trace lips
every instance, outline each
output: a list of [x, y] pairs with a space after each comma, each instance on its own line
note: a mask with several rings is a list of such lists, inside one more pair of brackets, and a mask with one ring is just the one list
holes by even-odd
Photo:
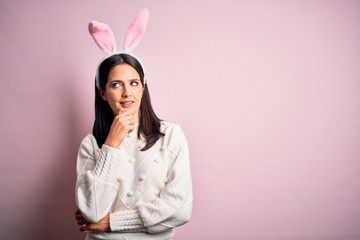
[[135, 101], [122, 101], [124, 102], [120, 102], [121, 106], [125, 108], [128, 108], [132, 106], [134, 102]]

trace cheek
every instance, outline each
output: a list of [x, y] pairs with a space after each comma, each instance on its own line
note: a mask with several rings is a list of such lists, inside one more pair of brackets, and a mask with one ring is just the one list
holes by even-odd
[[141, 89], [138, 90], [137, 89], [135, 93], [137, 100], [141, 100], [143, 94], [143, 90]]
[[118, 108], [119, 97], [118, 97], [116, 93], [108, 93], [107, 97], [107, 101], [110, 107], [113, 111]]
[[115, 91], [109, 91], [107, 97], [108, 101], [115, 102], [119, 100], [119, 95], [121, 94]]

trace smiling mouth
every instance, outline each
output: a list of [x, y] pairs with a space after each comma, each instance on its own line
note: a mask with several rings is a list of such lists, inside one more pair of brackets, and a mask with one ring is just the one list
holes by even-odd
[[121, 106], [125, 108], [128, 108], [132, 106], [134, 102], [135, 101], [123, 101], [125, 102], [120, 102]]

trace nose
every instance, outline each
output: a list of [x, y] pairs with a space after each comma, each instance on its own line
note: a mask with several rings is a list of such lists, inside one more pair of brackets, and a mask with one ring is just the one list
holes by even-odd
[[130, 86], [128, 85], [124, 85], [122, 95], [123, 98], [127, 98], [131, 96], [132, 95]]

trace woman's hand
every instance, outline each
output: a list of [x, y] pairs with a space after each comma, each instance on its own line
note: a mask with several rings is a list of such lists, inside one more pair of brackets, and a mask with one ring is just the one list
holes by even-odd
[[131, 132], [134, 128], [135, 120], [133, 114], [127, 111], [121, 112], [121, 110], [117, 116], [115, 116], [115, 117], [112, 124], [107, 138], [104, 144], [111, 147], [117, 148], [120, 146], [127, 134]]
[[111, 231], [110, 226], [109, 217], [109, 213], [97, 223], [92, 223], [86, 220], [81, 213], [79, 209], [75, 212], [75, 218], [78, 224], [81, 225], [80, 230], [81, 231], [92, 231], [103, 232], [107, 232]]

